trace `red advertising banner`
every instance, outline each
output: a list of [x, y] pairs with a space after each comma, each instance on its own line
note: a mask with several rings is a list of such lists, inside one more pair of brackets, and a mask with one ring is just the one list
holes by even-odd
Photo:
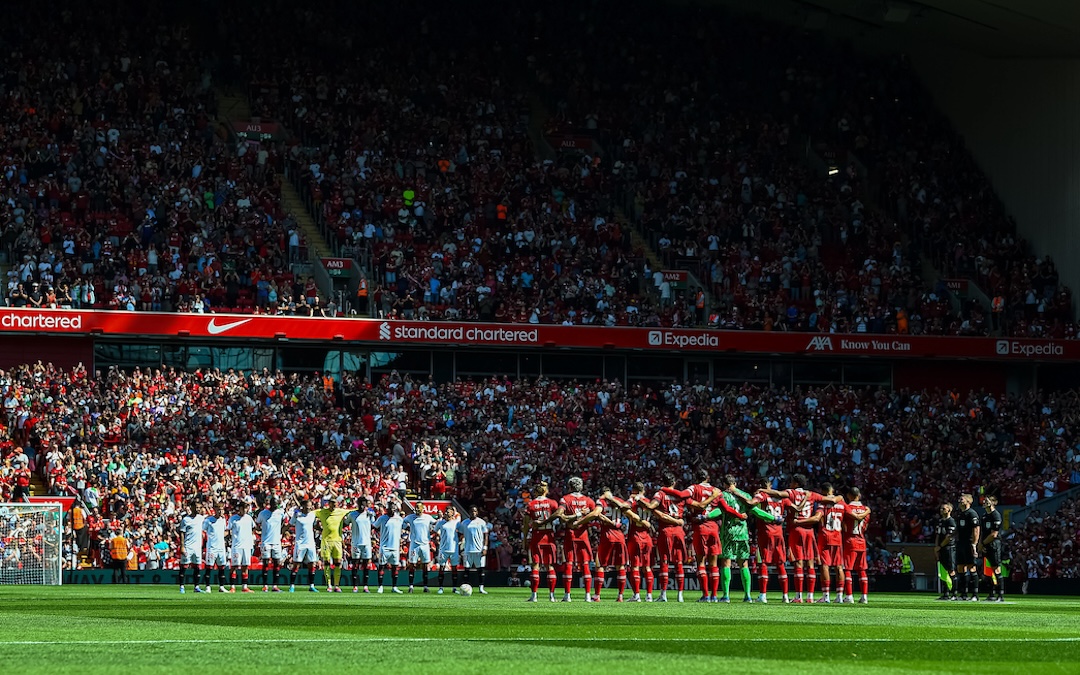
[[966, 279], [943, 279], [944, 284], [949, 291], [962, 295], [966, 294], [969, 289], [969, 281]]
[[275, 122], [263, 121], [258, 122], [254, 121], [233, 121], [231, 125], [235, 133], [242, 139], [255, 141], [276, 140], [281, 140], [285, 137], [281, 125]]
[[390, 350], [406, 347], [477, 346], [524, 349], [556, 347], [681, 352], [853, 355], [911, 358], [958, 358], [1025, 361], [1080, 361], [1080, 341], [1068, 340], [854, 334], [836, 335], [828, 334], [653, 328], [403, 321], [385, 321], [374, 319], [292, 317], [233, 314], [195, 314], [74, 310], [37, 310], [0, 308], [0, 334], [135, 336], [149, 338], [288, 339], [368, 343], [369, 347]]
[[349, 258], [321, 258], [320, 261], [331, 277], [340, 277], [347, 276], [352, 267], [353, 260]]
[[71, 509], [75, 502], [75, 498], [70, 496], [30, 496], [26, 499], [32, 504], [50, 504], [57, 503], [61, 504], [63, 513], [67, 513]]
[[415, 510], [416, 505], [422, 502], [424, 512], [432, 516], [439, 516], [444, 512], [446, 508], [452, 505], [452, 501], [443, 499], [428, 499], [424, 500], [416, 500], [409, 505]]
[[548, 143], [556, 150], [577, 150], [585, 152], [592, 150], [594, 142], [591, 136], [567, 134], [552, 134], [547, 136]]

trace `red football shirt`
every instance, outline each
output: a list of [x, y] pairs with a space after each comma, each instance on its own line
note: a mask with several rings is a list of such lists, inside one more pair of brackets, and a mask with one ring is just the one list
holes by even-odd
[[[820, 501], [822, 496], [818, 493], [799, 488], [789, 489], [788, 493], [791, 507], [794, 513], [793, 520], [810, 518], [814, 512], [815, 504]], [[792, 526], [809, 529], [813, 529], [813, 525], [794, 525]]]
[[817, 505], [817, 509], [824, 514], [819, 532], [819, 540], [823, 545], [838, 546], [842, 544], [842, 531], [845, 513], [845, 504], [841, 502], [832, 504], [822, 502]]
[[[563, 496], [559, 503], [567, 515], [575, 517], [579, 517], [589, 514], [595, 507], [595, 503], [593, 499], [584, 495], [578, 494], [569, 494]], [[588, 539], [588, 528], [584, 527], [579, 529], [568, 529], [565, 534], [573, 539]]]
[[760, 501], [760, 508], [772, 515], [776, 519], [773, 523], [765, 522], [760, 523], [764, 529], [758, 532], [768, 537], [781, 537], [783, 534], [783, 527], [782, 522], [786, 509], [792, 503], [787, 499], [780, 499], [767, 496], [762, 492], [758, 492], [753, 496]]
[[[676, 496], [670, 495], [661, 490], [654, 495], [653, 500], [658, 502], [657, 510], [662, 511], [671, 517], [677, 519], [682, 519], [684, 514], [685, 506], [685, 499]], [[677, 526], [664, 523], [661, 528]]]
[[[621, 508], [614, 502], [601, 498], [595, 503], [603, 509], [602, 514], [609, 519], [617, 523], [621, 523], [623, 516]], [[605, 522], [597, 520], [595, 523], [598, 529], [602, 532], [610, 530], [617, 530], [621, 531], [621, 526], [617, 528]]]
[[861, 503], [845, 505], [845, 517], [843, 521], [844, 547], [849, 551], [867, 551], [865, 534], [869, 523], [870, 515], [857, 522], [852, 516], [864, 514], [869, 512], [869, 508]]
[[547, 497], [542, 497], [531, 500], [526, 506], [526, 510], [531, 522], [531, 527], [532, 531], [541, 530], [549, 531], [554, 529], [554, 521], [548, 523], [542, 526], [537, 526], [538, 523], [547, 519], [558, 509], [558, 503]]

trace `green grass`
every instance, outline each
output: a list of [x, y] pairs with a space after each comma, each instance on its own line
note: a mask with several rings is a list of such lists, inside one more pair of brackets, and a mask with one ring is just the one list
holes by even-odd
[[715, 672], [722, 667], [746, 672], [840, 673], [844, 672], [1025, 673], [1077, 672], [1080, 666], [1080, 600], [1018, 596], [1005, 605], [938, 603], [928, 595], [877, 595], [868, 606], [783, 605], [617, 604], [610, 595], [600, 605], [582, 603], [580, 590], [572, 604], [524, 603], [524, 591], [497, 589], [487, 596], [309, 594], [197, 595], [180, 595], [173, 586], [71, 586], [63, 587], [0, 587], [0, 664], [10, 673], [240, 673], [349, 673], [376, 667], [379, 673], [565, 673], [570, 671], [631, 673]]

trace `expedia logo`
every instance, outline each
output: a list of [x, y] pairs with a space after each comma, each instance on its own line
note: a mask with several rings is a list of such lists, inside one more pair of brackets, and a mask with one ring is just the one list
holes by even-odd
[[1062, 345], [1053, 342], [1043, 343], [1027, 343], [1014, 340], [999, 340], [996, 344], [996, 353], [1000, 355], [1030, 357], [1047, 356], [1064, 356], [1064, 349]]
[[380, 324], [379, 331], [379, 339], [383, 341], [389, 341], [391, 338], [391, 327], [388, 322], [384, 322]]
[[679, 333], [672, 331], [653, 330], [648, 332], [648, 344], [652, 346], [661, 346], [678, 348], [697, 347], [719, 347], [719, 339], [715, 334], [708, 332], [693, 334]]
[[833, 351], [833, 346], [831, 338], [826, 336], [816, 336], [811, 339], [806, 347], [806, 351]]

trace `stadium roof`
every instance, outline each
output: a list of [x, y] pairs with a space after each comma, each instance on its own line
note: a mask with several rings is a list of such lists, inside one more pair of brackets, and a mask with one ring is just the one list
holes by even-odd
[[757, 14], [838, 37], [866, 43], [891, 51], [910, 51], [921, 46], [954, 48], [993, 58], [1015, 57], [1032, 58], [1068, 58], [1080, 56], [1080, 0], [710, 0], [740, 13]]

